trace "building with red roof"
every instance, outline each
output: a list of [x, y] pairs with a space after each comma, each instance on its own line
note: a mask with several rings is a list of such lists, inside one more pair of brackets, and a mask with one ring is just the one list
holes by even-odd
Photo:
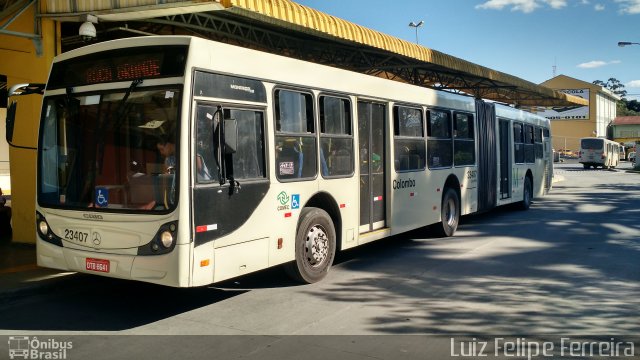
[[616, 117], [612, 123], [613, 133], [613, 140], [620, 143], [624, 143], [626, 147], [630, 147], [635, 145], [636, 143], [640, 143], [640, 116], [619, 116], [621, 117]]

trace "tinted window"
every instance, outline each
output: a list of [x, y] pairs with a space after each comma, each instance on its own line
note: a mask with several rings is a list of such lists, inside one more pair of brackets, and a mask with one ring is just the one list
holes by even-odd
[[524, 148], [525, 154], [525, 163], [534, 163], [535, 161], [534, 133], [534, 127], [531, 125], [524, 125], [524, 136], [525, 144]]
[[519, 123], [513, 123], [514, 137], [514, 161], [517, 163], [524, 163], [525, 158], [524, 143], [523, 125]]
[[474, 126], [473, 116], [471, 114], [457, 113], [455, 114], [454, 131], [454, 135], [455, 139], [454, 144], [454, 165], [475, 165], [475, 149]]
[[317, 148], [314, 125], [312, 94], [285, 90], [277, 90], [274, 96], [275, 100], [276, 144], [276, 174], [279, 180], [314, 178], [317, 173]]
[[442, 111], [430, 110], [429, 113], [428, 132], [428, 136], [434, 138], [451, 138], [451, 122], [450, 113], [446, 111]]
[[451, 112], [442, 110], [430, 110], [428, 113], [428, 119], [427, 126], [428, 134], [427, 151], [428, 165], [430, 168], [451, 167], [453, 163], [453, 146], [452, 135]]
[[348, 99], [339, 98], [324, 96], [320, 96], [320, 121], [322, 134], [350, 135], [352, 134], [351, 127], [351, 106]]
[[320, 150], [320, 166], [323, 177], [332, 177], [349, 176], [353, 174], [353, 165], [354, 159], [351, 112], [351, 105], [349, 99], [325, 96], [321, 96], [319, 101], [320, 105], [320, 125], [321, 129]]
[[[234, 109], [224, 109], [223, 113], [224, 119], [233, 119], [237, 121], [238, 145], [235, 153], [226, 155], [226, 164], [227, 177], [232, 177], [236, 180], [266, 178], [265, 163], [264, 126], [263, 112], [258, 111]], [[219, 119], [216, 115], [217, 107], [213, 105], [199, 105], [197, 110], [196, 147], [196, 153], [194, 161], [197, 183], [203, 183], [218, 182], [219, 176], [219, 166], [216, 157], [216, 146], [214, 142], [214, 135]]]
[[543, 147], [542, 139], [543, 129], [536, 126], [535, 131], [535, 140], [534, 138], [535, 146], [535, 155], [536, 159], [542, 159], [543, 157], [544, 145]]
[[418, 109], [396, 106], [394, 109], [394, 128], [396, 136], [415, 137], [424, 137], [422, 110]]
[[584, 149], [597, 150], [601, 150], [603, 149], [603, 145], [604, 143], [602, 139], [598, 139], [591, 138], [587, 139], [582, 139], [581, 142], [581, 148]]
[[314, 124], [312, 98], [311, 94], [301, 93], [291, 91], [279, 90], [275, 92], [276, 116], [276, 131], [286, 133], [292, 133], [309, 134], [314, 133]]
[[424, 137], [423, 122], [423, 113], [421, 109], [412, 108], [400, 106], [394, 107], [394, 132], [395, 136], [394, 140], [395, 156], [394, 162], [396, 171], [402, 171], [421, 170], [425, 168], [426, 160], [426, 146]]

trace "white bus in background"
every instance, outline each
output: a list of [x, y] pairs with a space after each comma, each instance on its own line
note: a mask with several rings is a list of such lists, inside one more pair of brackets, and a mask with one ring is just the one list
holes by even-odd
[[618, 166], [620, 159], [620, 144], [614, 141], [602, 138], [589, 137], [580, 139], [579, 163], [583, 164], [584, 169], [601, 167], [604, 169], [614, 168]]
[[[492, 210], [496, 206], [518, 203], [526, 210], [534, 197], [543, 196], [551, 189], [552, 161], [549, 121], [541, 116], [455, 94], [447, 93], [193, 37], [166, 36], [123, 39], [97, 44], [59, 55], [55, 60], [44, 93], [38, 151], [37, 222], [37, 259], [40, 266], [183, 287], [206, 285], [283, 263], [297, 280], [310, 283], [325, 277], [337, 251], [435, 223], [443, 236], [453, 236], [462, 215]], [[169, 162], [157, 153], [165, 143], [175, 144], [175, 159]]]

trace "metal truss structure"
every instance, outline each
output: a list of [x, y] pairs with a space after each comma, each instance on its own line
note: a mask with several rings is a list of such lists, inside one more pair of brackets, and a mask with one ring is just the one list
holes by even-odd
[[[540, 92], [538, 86], [534, 84], [529, 88], [495, 80], [489, 77], [477, 76], [370, 46], [337, 38], [330, 35], [297, 26], [278, 20], [226, 10], [182, 14], [122, 22], [100, 22], [99, 41], [142, 34], [173, 35], [193, 35], [304, 60], [425, 87], [465, 94], [478, 98], [482, 98], [526, 108], [529, 107], [567, 105], [567, 101]], [[64, 51], [86, 44], [81, 41], [77, 35], [65, 36], [64, 27], [62, 43]], [[513, 77], [521, 83], [526, 81]]]

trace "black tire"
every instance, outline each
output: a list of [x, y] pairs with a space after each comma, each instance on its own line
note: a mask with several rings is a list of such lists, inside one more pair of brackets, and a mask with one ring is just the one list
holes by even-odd
[[520, 209], [523, 210], [528, 210], [530, 207], [532, 203], [533, 195], [533, 188], [531, 178], [528, 176], [526, 176], [524, 182], [523, 195], [523, 199], [520, 203]]
[[451, 188], [446, 188], [443, 194], [441, 205], [441, 221], [437, 228], [438, 235], [442, 237], [449, 237], [453, 236], [458, 226], [460, 218], [460, 200], [456, 191]]
[[332, 220], [325, 210], [317, 208], [309, 207], [302, 210], [298, 224], [295, 243], [295, 261], [285, 265], [285, 269], [288, 275], [297, 281], [309, 284], [317, 282], [323, 279], [327, 274], [334, 260], [336, 251], [336, 234], [334, 225]]

